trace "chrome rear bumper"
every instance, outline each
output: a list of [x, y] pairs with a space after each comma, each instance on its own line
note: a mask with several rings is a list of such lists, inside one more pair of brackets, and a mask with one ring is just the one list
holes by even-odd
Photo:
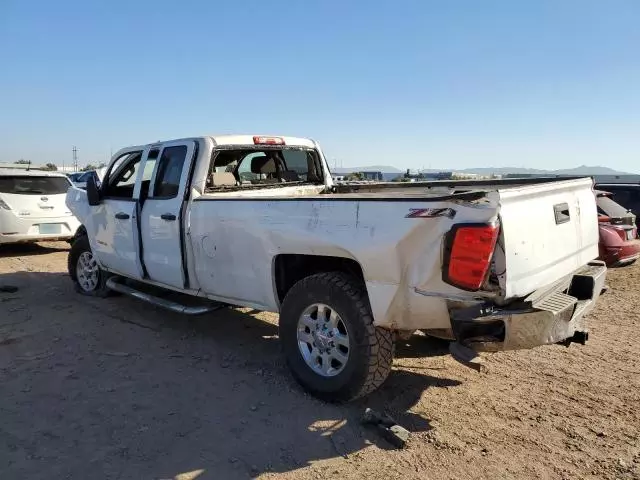
[[576, 341], [583, 344], [588, 337], [585, 317], [594, 307], [605, 286], [606, 270], [605, 262], [595, 261], [581, 268], [568, 277], [551, 288], [535, 292], [517, 304], [503, 309], [490, 305], [485, 305], [451, 311], [451, 320], [453, 333], [458, 342], [476, 351], [492, 351], [526, 349], [542, 345]]

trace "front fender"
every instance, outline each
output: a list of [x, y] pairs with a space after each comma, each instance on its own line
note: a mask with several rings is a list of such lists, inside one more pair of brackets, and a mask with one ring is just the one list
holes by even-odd
[[72, 186], [67, 191], [65, 203], [67, 207], [79, 221], [82, 224], [86, 224], [87, 219], [91, 212], [87, 197], [87, 193], [85, 190]]

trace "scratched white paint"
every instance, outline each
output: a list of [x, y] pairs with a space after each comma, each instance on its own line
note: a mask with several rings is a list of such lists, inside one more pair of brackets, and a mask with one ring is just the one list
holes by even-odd
[[[353, 259], [361, 266], [376, 325], [401, 329], [450, 328], [448, 300], [475, 301], [482, 298], [523, 296], [552, 283], [597, 257], [597, 223], [595, 219], [595, 203], [589, 179], [513, 187], [483, 186], [485, 197], [475, 202], [429, 199], [449, 192], [433, 189], [417, 195], [415, 191], [386, 190], [364, 194], [322, 194], [323, 186], [289, 186], [241, 191], [204, 192], [211, 153], [216, 145], [252, 144], [252, 136], [189, 138], [171, 143], [197, 143], [199, 149], [189, 201], [186, 205], [184, 227], [190, 289], [182, 291], [237, 304], [274, 311], [279, 309], [274, 280], [274, 260], [278, 254], [322, 255]], [[501, 246], [496, 250], [495, 269], [501, 274], [501, 291], [478, 293], [465, 292], [442, 281], [443, 236], [457, 223], [482, 223], [500, 221], [503, 231]], [[88, 209], [85, 195], [76, 191], [68, 196], [67, 205], [87, 225], [92, 245], [102, 264], [115, 271], [139, 278], [139, 258], [135, 258], [138, 231], [133, 231], [124, 239], [113, 233], [115, 222], [102, 205]], [[178, 228], [160, 228], [150, 220], [165, 211], [159, 199], [155, 208], [142, 210], [142, 240], [146, 261], [155, 261], [156, 272], [149, 282], [181, 290], [176, 283], [181, 274]], [[456, 212], [455, 218], [405, 218], [412, 208], [453, 208]], [[556, 226], [553, 206], [564, 201], [571, 206], [571, 222]], [[309, 140], [286, 137], [286, 144], [313, 147], [317, 144]], [[115, 259], [129, 259], [129, 265], [115, 264]], [[96, 248], [97, 238], [106, 244]], [[325, 172], [328, 165], [321, 154]]]

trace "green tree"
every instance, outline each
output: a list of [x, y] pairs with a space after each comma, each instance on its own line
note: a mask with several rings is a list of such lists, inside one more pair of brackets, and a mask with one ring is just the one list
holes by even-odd
[[97, 170], [95, 169], [99, 168], [92, 164], [88, 164], [83, 168], [80, 170], [84, 172], [92, 170]]
[[41, 169], [49, 171], [57, 171], [58, 169], [56, 165], [52, 163], [48, 163]]
[[31, 162], [32, 161], [28, 160], [21, 159], [15, 162], [17, 164], [30, 164]]

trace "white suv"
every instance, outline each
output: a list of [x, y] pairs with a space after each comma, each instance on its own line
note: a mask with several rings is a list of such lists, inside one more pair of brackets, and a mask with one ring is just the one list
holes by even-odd
[[65, 175], [53, 172], [38, 171], [6, 170], [0, 169], [0, 244], [30, 241], [60, 240], [72, 238], [80, 225], [78, 221], [69, 210], [65, 204], [66, 192], [72, 184]]

